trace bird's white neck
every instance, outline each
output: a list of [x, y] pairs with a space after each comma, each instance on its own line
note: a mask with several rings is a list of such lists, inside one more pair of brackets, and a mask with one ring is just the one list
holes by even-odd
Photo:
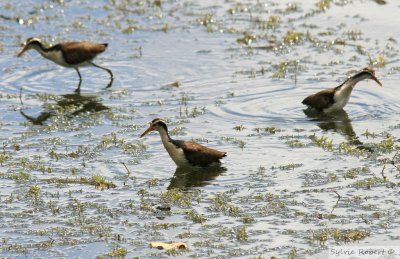
[[354, 76], [348, 79], [344, 82], [340, 88], [340, 89], [345, 91], [349, 91], [351, 92], [354, 88], [357, 83], [363, 80], [369, 78], [366, 76], [363, 75], [359, 76]]
[[43, 57], [48, 58], [48, 52], [46, 48], [42, 46], [37, 45], [33, 45], [31, 48], [35, 50], [40, 53]]
[[183, 167], [188, 166], [188, 163], [186, 158], [185, 157], [183, 149], [178, 147], [172, 142], [170, 137], [166, 129], [162, 128], [159, 128], [158, 131], [160, 135], [163, 144], [166, 150], [172, 159], [178, 167]]
[[158, 130], [159, 133], [163, 144], [166, 149], [167, 149], [168, 144], [170, 143], [172, 144], [170, 140], [170, 137], [167, 131], [162, 127], [161, 126]]
[[48, 49], [43, 47], [38, 46], [34, 46], [33, 49], [34, 49], [38, 52], [45, 58], [54, 62], [59, 65], [66, 67], [73, 67], [73, 66], [67, 63], [64, 58], [61, 51], [59, 50]]
[[61, 52], [59, 51], [45, 51], [40, 49], [36, 49], [43, 57], [52, 61], [53, 61], [58, 64], [62, 65], [64, 65], [59, 63], [63, 62], [61, 60]]
[[337, 89], [334, 94], [334, 98], [335, 102], [332, 106], [325, 110], [325, 111], [338, 110], [343, 108], [348, 102], [351, 95], [352, 91], [357, 83], [369, 77], [362, 75], [357, 75], [348, 79], [339, 87]]

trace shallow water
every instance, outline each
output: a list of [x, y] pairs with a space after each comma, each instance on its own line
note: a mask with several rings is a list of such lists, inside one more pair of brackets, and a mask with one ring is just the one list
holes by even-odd
[[[347, 1], [294, 2], [288, 1], [161, 1], [161, 7], [154, 1], [109, 1], [101, 2], [29, 1], [19, 4], [0, 1], [2, 26], [1, 41], [0, 117], [3, 149], [0, 155], [1, 257], [92, 257], [109, 255], [116, 248], [126, 249], [126, 257], [140, 256], [144, 258], [174, 256], [179, 258], [286, 257], [323, 257], [331, 245], [385, 245], [399, 243], [398, 206], [399, 178], [397, 150], [400, 119], [397, 92], [399, 49], [396, 28], [400, 6], [392, 2], [380, 5], [375, 1]], [[111, 69], [115, 76], [113, 87], [104, 89], [110, 77], [104, 70], [88, 67], [82, 68], [81, 94], [73, 93], [79, 81], [75, 71], [57, 66], [32, 50], [19, 59], [14, 56], [25, 39], [33, 35], [53, 44], [68, 39], [109, 42], [108, 50], [96, 59], [96, 63]], [[158, 117], [168, 120], [172, 138], [191, 139], [228, 153], [221, 170], [198, 173], [178, 171], [164, 149], [156, 133], [139, 140], [148, 122]], [[308, 95], [325, 88], [336, 86], [356, 71], [372, 64], [384, 88], [369, 80], [359, 83], [344, 111], [334, 116], [322, 116], [305, 112], [300, 100]], [[149, 242], [186, 242], [190, 250], [171, 252], [149, 248]], [[115, 184], [115, 188], [96, 187], [82, 180], [100, 176]], [[301, 32], [299, 39], [287, 37], [290, 31]], [[279, 17], [279, 23], [267, 22], [273, 16]], [[177, 81], [180, 87], [170, 86]]]

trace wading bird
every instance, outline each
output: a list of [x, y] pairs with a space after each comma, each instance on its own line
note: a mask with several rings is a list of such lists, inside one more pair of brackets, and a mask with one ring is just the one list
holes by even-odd
[[79, 78], [79, 83], [76, 91], [79, 92], [82, 79], [79, 69], [79, 67], [84, 66], [93, 66], [102, 69], [106, 71], [110, 74], [111, 79], [109, 83], [106, 88], [111, 87], [114, 78], [111, 70], [100, 66], [92, 62], [95, 57], [101, 53], [105, 51], [108, 45], [107, 43], [101, 43], [103, 44], [81, 41], [83, 42], [65, 42], [57, 44], [48, 48], [43, 45], [40, 39], [31, 37], [27, 39], [24, 45], [20, 51], [17, 55], [18, 58], [25, 52], [31, 49], [34, 49], [40, 53], [43, 57], [52, 61], [55, 63], [64, 67], [73, 68], [77, 71]]
[[348, 102], [353, 89], [356, 84], [361, 81], [367, 79], [371, 79], [378, 83], [381, 87], [382, 86], [381, 82], [375, 77], [375, 71], [370, 68], [365, 68], [349, 78], [344, 82], [340, 85], [334, 88], [323, 90], [314, 94], [309, 96], [302, 101], [303, 104], [315, 109], [319, 111], [328, 112], [336, 111], [342, 109]]
[[222, 152], [212, 149], [191, 141], [174, 140], [169, 136], [168, 129], [166, 124], [163, 120], [159, 119], [154, 119], [150, 124], [149, 128], [139, 137], [142, 137], [152, 131], [158, 131], [160, 135], [163, 144], [172, 159], [178, 167], [205, 167], [220, 164], [220, 159], [226, 156], [226, 152]]

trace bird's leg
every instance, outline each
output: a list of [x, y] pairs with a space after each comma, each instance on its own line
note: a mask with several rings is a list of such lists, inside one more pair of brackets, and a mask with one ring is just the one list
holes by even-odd
[[75, 67], [75, 69], [77, 72], [79, 77], [79, 81], [77, 89], [74, 91], [79, 94], [80, 92], [80, 87], [82, 82], [82, 78], [80, 73], [78, 67]]
[[110, 79], [111, 79], [109, 83], [106, 88], [108, 88], [112, 86], [113, 81], [114, 77], [112, 72], [111, 70], [101, 66], [97, 65], [96, 64], [92, 62], [87, 62], [94, 66], [98, 68], [102, 69], [106, 71], [110, 74]]

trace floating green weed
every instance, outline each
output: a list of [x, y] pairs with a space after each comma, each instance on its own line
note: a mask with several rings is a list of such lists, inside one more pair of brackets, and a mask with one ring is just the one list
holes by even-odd
[[374, 176], [372, 177], [367, 178], [359, 180], [358, 180], [353, 184], [351, 185], [358, 189], [360, 188], [365, 189], [370, 189], [374, 187], [382, 186], [386, 186], [389, 188], [393, 188], [397, 185], [395, 183], [387, 181], [387, 180], [381, 177]]
[[359, 30], [353, 30], [349, 31], [346, 33], [349, 40], [355, 41], [360, 40], [363, 33]]
[[284, 130], [274, 127], [270, 127], [260, 128], [258, 127], [254, 129], [257, 133], [266, 132], [264, 133], [275, 134], [278, 132], [282, 132]]
[[394, 139], [393, 135], [389, 134], [385, 134], [384, 139], [379, 143], [375, 143], [373, 144], [378, 151], [384, 153], [389, 153], [397, 149], [399, 149], [399, 146], [394, 144]]
[[330, 140], [327, 136], [323, 136], [319, 137], [315, 135], [312, 135], [309, 137], [312, 141], [312, 143], [319, 147], [321, 147], [325, 150], [332, 151], [333, 149], [333, 140]]
[[248, 235], [245, 227], [240, 227], [238, 228], [237, 228], [235, 232], [236, 232], [236, 239], [239, 241], [247, 241]]
[[[289, 163], [291, 164], [283, 165], [279, 166], [278, 168], [281, 170], [295, 170], [293, 169], [298, 168], [304, 165], [300, 163]], [[274, 169], [274, 167], [271, 168]]]
[[246, 128], [242, 125], [238, 125], [233, 128], [237, 131], [242, 131]]
[[22, 182], [29, 181], [31, 178], [29, 173], [22, 171], [17, 171], [19, 172], [4, 173], [0, 173], [0, 177], [3, 178], [9, 179], [13, 180], [17, 182]]
[[192, 209], [194, 210], [190, 210], [187, 214], [186, 217], [191, 220], [195, 223], [200, 223], [200, 224], [205, 222], [206, 220], [206, 219], [203, 215], [199, 214], [196, 210]]
[[4, 153], [0, 153], [0, 165], [3, 166], [7, 160], [8, 160], [12, 157], [9, 155]]
[[370, 132], [367, 128], [364, 133], [360, 134], [366, 137], [367, 139], [372, 138], [376, 138], [377, 136], [377, 134], [373, 132]]
[[159, 179], [155, 178], [150, 178], [152, 179], [147, 180], [147, 184], [149, 189], [152, 187], [156, 186], [160, 183]]
[[289, 147], [294, 148], [303, 148], [307, 146], [307, 145], [303, 143], [299, 140], [297, 139], [291, 139], [293, 140], [288, 140], [285, 142]]
[[346, 179], [353, 179], [357, 178], [357, 176], [361, 174], [365, 174], [369, 172], [369, 168], [365, 166], [364, 167], [360, 167], [354, 168], [347, 170], [346, 171], [343, 176]]
[[160, 195], [160, 199], [162, 204], [174, 204], [184, 208], [189, 208], [192, 201], [197, 199], [197, 194], [195, 193], [186, 193], [182, 192], [178, 189], [172, 189], [168, 190], [165, 192], [161, 192]]
[[30, 187], [30, 188], [28, 192], [30, 195], [36, 199], [39, 197], [40, 192], [41, 188], [38, 186], [37, 185]]
[[366, 155], [366, 151], [363, 149], [361, 149], [346, 142], [342, 142], [341, 144], [340, 142], [338, 149], [339, 149], [339, 153], [350, 155], [358, 157], [361, 157]]
[[125, 258], [126, 254], [127, 256], [128, 250], [126, 248], [122, 247], [116, 247], [111, 251], [103, 255], [101, 255], [97, 257], [98, 259], [111, 258]]
[[259, 29], [265, 30], [269, 29], [274, 30], [279, 26], [281, 22], [281, 18], [280, 16], [272, 15], [270, 16], [269, 16], [267, 20], [262, 20], [262, 19], [258, 17], [255, 19], [255, 23], [256, 23]]
[[377, 57], [373, 63], [376, 67], [380, 68], [384, 68], [387, 64], [388, 62], [387, 57], [383, 54], [378, 55]]
[[89, 178], [85, 177], [75, 178], [52, 178], [45, 180], [50, 183], [65, 184], [83, 184], [92, 185], [101, 189], [105, 189], [114, 188], [116, 187], [116, 185], [110, 181], [105, 180], [102, 176], [96, 175]]
[[303, 70], [303, 68], [300, 64], [300, 61], [298, 60], [293, 60], [291, 61], [284, 61], [280, 63], [273, 65], [274, 71], [272, 75], [272, 78], [285, 78], [287, 74], [291, 74], [294, 75], [295, 84], [297, 80], [297, 73], [302, 70]]
[[240, 44], [249, 45], [255, 40], [256, 40], [257, 37], [249, 32], [245, 32], [243, 36], [243, 37], [237, 39], [237, 42]]
[[316, 5], [319, 10], [324, 12], [325, 11], [330, 8], [330, 4], [332, 0], [320, 0], [320, 1], [316, 3]]
[[283, 40], [284, 43], [289, 44], [295, 44], [299, 43], [302, 39], [303, 37], [303, 33], [295, 31], [288, 31], [286, 35]]
[[253, 217], [249, 216], [244, 216], [246, 217], [242, 217], [242, 219], [241, 219], [244, 224], [251, 224], [255, 222], [255, 219]]
[[340, 244], [345, 244], [362, 240], [367, 237], [369, 236], [369, 232], [365, 230], [349, 229], [342, 229], [335, 228], [331, 229], [324, 229], [316, 231], [311, 231], [312, 235], [310, 240], [317, 241], [322, 245], [325, 245], [329, 238], [331, 238], [336, 242]]
[[230, 198], [228, 197], [227, 193], [219, 193], [214, 196], [215, 197], [210, 198], [211, 205], [208, 207], [210, 211], [215, 211], [225, 213], [223, 214], [238, 217], [241, 213], [241, 211], [239, 207], [235, 206], [230, 202]]
[[236, 144], [242, 149], [245, 147], [246, 143], [244, 140], [237, 139], [232, 137], [222, 137], [221, 139], [224, 141], [231, 143]]
[[177, 227], [178, 225], [175, 223], [170, 223], [166, 222], [164, 223], [154, 223], [150, 224], [151, 228], [154, 230], [164, 230], [173, 229]]

